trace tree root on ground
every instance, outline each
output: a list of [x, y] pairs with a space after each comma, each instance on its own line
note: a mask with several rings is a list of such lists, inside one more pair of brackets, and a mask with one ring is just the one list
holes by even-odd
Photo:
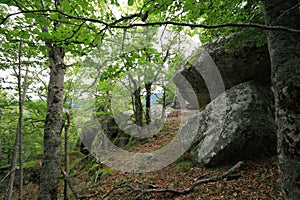
[[127, 188], [130, 193], [137, 193], [136, 198], [139, 199], [143, 196], [147, 194], [154, 193], [168, 193], [176, 195], [186, 195], [194, 191], [194, 190], [198, 185], [211, 182], [216, 182], [222, 180], [226, 178], [230, 180], [236, 179], [240, 177], [240, 175], [234, 175], [236, 172], [244, 163], [242, 160], [235, 165], [227, 171], [224, 174], [215, 176], [208, 178], [201, 179], [191, 183], [190, 186], [181, 190], [172, 189], [168, 188], [157, 189], [157, 186], [148, 184], [146, 185], [151, 189], [146, 189], [136, 188], [130, 185], [130, 182], [125, 182], [118, 185], [114, 187], [108, 192], [102, 196], [102, 200], [106, 198], [115, 191], [122, 188]]

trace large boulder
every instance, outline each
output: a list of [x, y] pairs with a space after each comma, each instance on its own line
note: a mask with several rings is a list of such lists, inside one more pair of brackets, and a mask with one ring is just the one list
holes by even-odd
[[201, 164], [207, 166], [215, 166], [229, 162], [269, 155], [275, 153], [276, 145], [276, 136], [274, 130], [274, 122], [272, 108], [269, 107], [270, 100], [255, 83], [251, 81], [237, 85], [222, 94], [207, 105], [205, 109], [195, 114], [184, 123], [180, 130], [183, 136], [181, 139], [182, 143], [187, 146], [192, 143], [189, 153]]
[[[191, 104], [195, 107], [200, 108], [208, 103], [222, 92], [222, 87], [219, 82], [220, 76], [223, 81], [225, 89], [229, 89], [234, 86], [240, 83], [252, 80], [259, 83], [264, 84], [262, 85], [270, 84], [270, 75], [271, 67], [267, 45], [257, 46], [256, 43], [247, 43], [237, 48], [233, 49], [228, 48], [224, 43], [225, 39], [221, 39], [204, 47], [191, 57], [175, 75], [173, 79], [181, 95]], [[214, 72], [216, 71], [213, 66], [216, 66], [218, 72]], [[214, 87], [210, 85], [215, 84]]]

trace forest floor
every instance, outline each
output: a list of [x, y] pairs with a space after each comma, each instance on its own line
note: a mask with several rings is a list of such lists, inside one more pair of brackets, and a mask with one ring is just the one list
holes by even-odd
[[[95, 199], [116, 200], [123, 199], [127, 200], [134, 199], [185, 200], [236, 199], [244, 200], [247, 199], [283, 199], [280, 188], [280, 182], [278, 172], [277, 160], [275, 157], [246, 161], [231, 175], [225, 178], [211, 179], [209, 178], [219, 176], [227, 172], [235, 164], [225, 164], [224, 166], [216, 168], [207, 168], [199, 166], [193, 162], [185, 155], [180, 158], [175, 162], [164, 168], [157, 171], [145, 173], [126, 173], [115, 170], [97, 162], [92, 156], [88, 156], [78, 153], [73, 153], [71, 157], [69, 181], [73, 188], [73, 193], [69, 188], [70, 199]], [[188, 116], [181, 115], [175, 112], [166, 119], [164, 128], [158, 133], [157, 137], [149, 139], [142, 144], [137, 145], [134, 141], [128, 144], [127, 149], [136, 152], [150, 152], [158, 149], [170, 141], [177, 132], [180, 122], [185, 120]], [[26, 183], [24, 191], [24, 199], [36, 199], [38, 183]], [[172, 192], [163, 191], [160, 189], [170, 189], [176, 191], [187, 189], [194, 183], [208, 178], [210, 181], [198, 184], [194, 189], [184, 194], [180, 194]], [[63, 174], [60, 180], [60, 199], [63, 199]]]

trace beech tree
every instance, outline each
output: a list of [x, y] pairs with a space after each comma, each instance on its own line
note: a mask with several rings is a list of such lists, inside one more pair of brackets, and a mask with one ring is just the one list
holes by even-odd
[[[300, 92], [300, 58], [299, 47], [300, 29], [299, 0], [263, 0], [263, 10], [259, 0], [249, 0], [241, 1], [237, 0], [213, 1], [209, 0], [199, 1], [188, 0], [184, 1], [161, 0], [157, 1], [129, 0], [127, 10], [123, 9], [124, 13], [120, 16], [115, 16], [110, 5], [119, 6], [118, 0], [104, 1], [66, 0], [53, 2], [49, 1], [27, 1], [15, 0], [11, 1], [1, 1], [7, 4], [16, 6], [19, 11], [12, 13], [7, 11], [4, 7], [0, 10], [1, 16], [0, 20], [1, 30], [5, 29], [5, 23], [14, 16], [21, 15], [35, 25], [29, 31], [36, 40], [43, 41], [48, 50], [48, 64], [50, 68], [50, 77], [47, 101], [47, 114], [44, 131], [44, 154], [39, 193], [39, 199], [57, 199], [58, 187], [58, 178], [60, 171], [62, 111], [63, 107], [64, 77], [67, 66], [64, 61], [65, 53], [69, 52], [81, 55], [88, 52], [89, 48], [100, 44], [103, 39], [114, 29], [128, 29], [138, 26], [171, 26], [177, 31], [196, 32], [206, 34], [208, 41], [217, 36], [235, 32], [242, 28], [252, 28], [248, 30], [264, 30], [268, 32], [267, 36], [272, 67], [272, 86], [274, 94], [278, 141], [279, 167], [285, 199], [300, 199], [300, 155], [299, 151], [300, 147], [300, 106], [299, 102]], [[262, 23], [263, 18], [266, 24]]]
[[[285, 199], [300, 199], [300, 115], [300, 34], [287, 33], [282, 31], [277, 31], [273, 30], [268, 32], [268, 40], [272, 69], [272, 86], [275, 102], [275, 118], [277, 126], [279, 168], [283, 194]], [[295, 29], [300, 30], [300, 13], [299, 8], [300, 4], [298, 0], [290, 0], [286, 1], [278, 0], [271, 0], [273, 1], [263, 0], [265, 20], [267, 25], [274, 26], [283, 26]]]

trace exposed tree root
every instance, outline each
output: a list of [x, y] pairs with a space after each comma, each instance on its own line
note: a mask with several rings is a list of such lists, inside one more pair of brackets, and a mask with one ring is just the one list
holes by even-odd
[[103, 196], [102, 197], [103, 200], [115, 191], [122, 188], [126, 188], [132, 193], [137, 193], [137, 199], [139, 199], [143, 196], [147, 194], [154, 193], [168, 193], [178, 195], [185, 195], [190, 193], [194, 191], [194, 190], [198, 185], [206, 183], [219, 181], [224, 179], [227, 178], [231, 180], [236, 179], [240, 177], [240, 175], [234, 175], [236, 172], [244, 163], [242, 160], [235, 165], [223, 174], [221, 175], [215, 176], [208, 178], [201, 179], [194, 182], [192, 182], [190, 186], [181, 190], [171, 189], [167, 188], [157, 189], [156, 190], [157, 186], [147, 184], [148, 188], [152, 188], [150, 189], [146, 189], [136, 188], [132, 186], [131, 186], [129, 182], [125, 182], [113, 188]]

